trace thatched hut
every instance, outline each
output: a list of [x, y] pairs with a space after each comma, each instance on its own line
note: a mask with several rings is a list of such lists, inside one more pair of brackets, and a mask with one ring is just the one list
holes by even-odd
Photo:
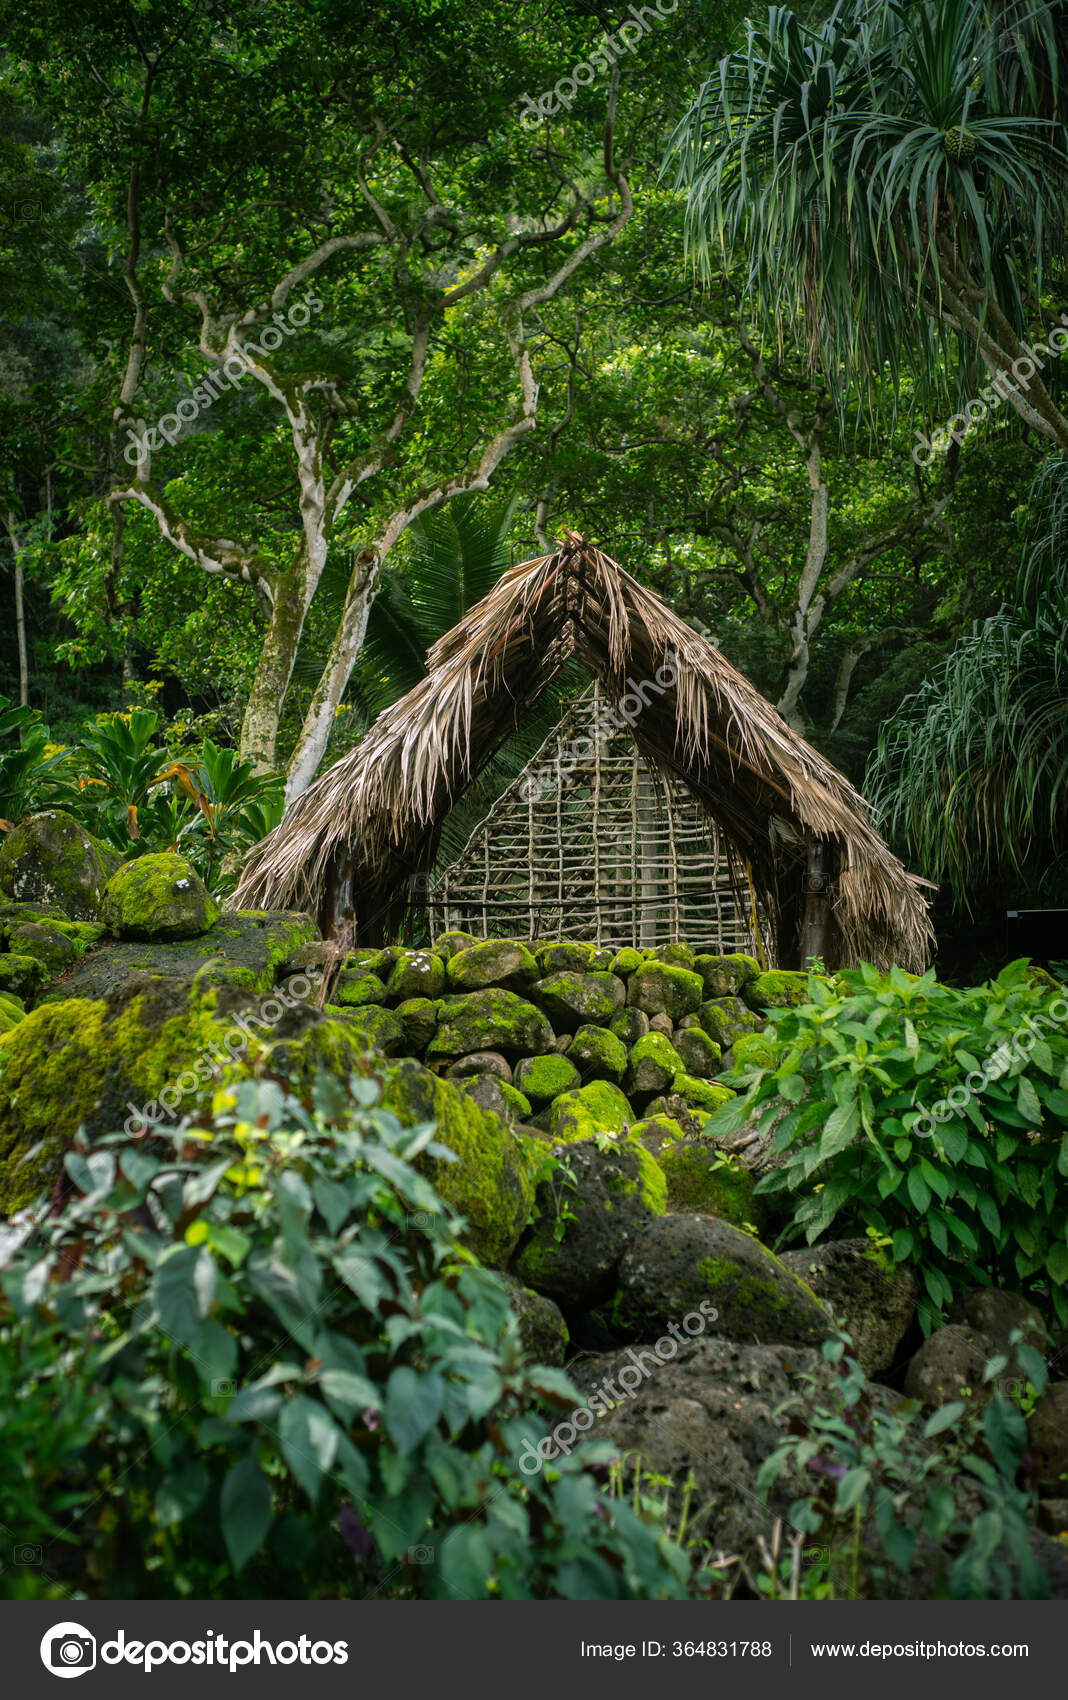
[[635, 743], [652, 770], [683, 787], [721, 834], [738, 886], [748, 886], [768, 916], [777, 919], [783, 959], [798, 938], [802, 956], [821, 954], [829, 967], [865, 961], [920, 970], [933, 940], [921, 881], [906, 870], [873, 829], [864, 802], [845, 777], [796, 734], [751, 684], [709, 643], [603, 553], [570, 532], [554, 553], [515, 566], [428, 654], [428, 677], [380, 716], [366, 737], [291, 805], [279, 826], [249, 854], [234, 901], [244, 907], [312, 909], [328, 933], [374, 944], [395, 931], [412, 901], [424, 902], [442, 822], [452, 806], [570, 657], [582, 662], [612, 702], [641, 699], [631, 727]]

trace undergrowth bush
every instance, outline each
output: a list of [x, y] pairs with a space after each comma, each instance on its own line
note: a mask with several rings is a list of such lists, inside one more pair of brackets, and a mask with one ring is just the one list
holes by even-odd
[[985, 986], [960, 989], [895, 969], [884, 975], [867, 965], [831, 978], [810, 974], [808, 1004], [769, 1013], [769, 1033], [781, 1056], [777, 1067], [741, 1067], [729, 1078], [740, 1094], [708, 1119], [708, 1132], [725, 1134], [756, 1118], [785, 1161], [760, 1181], [757, 1192], [794, 1192], [798, 1199], [789, 1234], [804, 1233], [810, 1243], [828, 1235], [872, 1230], [889, 1240], [894, 1261], [915, 1264], [923, 1282], [919, 1314], [925, 1332], [938, 1323], [956, 1291], [979, 1284], [1018, 1286], [1065, 1320], [1068, 1265], [1068, 1039], [1059, 987], [1021, 959]]
[[319, 1078], [309, 1109], [272, 1082], [246, 1082], [218, 1096], [210, 1119], [140, 1143], [118, 1135], [67, 1154], [71, 1195], [18, 1244], [28, 1225], [7, 1228], [0, 1330], [0, 1521], [20, 1548], [41, 1547], [41, 1564], [7, 1568], [0, 1585], [28, 1597], [484, 1597], [653, 1598], [686, 1596], [691, 1565], [654, 1517], [606, 1491], [610, 1448], [586, 1446], [531, 1478], [516, 1466], [558, 1417], [581, 1402], [561, 1372], [526, 1363], [503, 1284], [455, 1243], [456, 1219], [414, 1165], [420, 1153], [447, 1157], [430, 1125], [404, 1130], [393, 1115], [373, 1107], [374, 1081]]
[[757, 1487], [763, 1498], [785, 1467], [798, 1472], [808, 1489], [789, 1509], [790, 1524], [810, 1537], [820, 1573], [806, 1578], [825, 1597], [856, 1597], [863, 1592], [886, 1598], [889, 1571], [905, 1579], [919, 1566], [928, 1571], [934, 1593], [961, 1599], [1049, 1598], [1049, 1586], [1030, 1544], [1037, 1489], [1027, 1474], [1027, 1427], [1020, 1405], [1003, 1390], [989, 1388], [1013, 1361], [1035, 1396], [1043, 1392], [1049, 1379], [1042, 1355], [1015, 1330], [1009, 1351], [990, 1360], [970, 1399], [946, 1403], [925, 1417], [919, 1401], [903, 1401], [890, 1408], [868, 1384], [845, 1331], [823, 1344], [822, 1355], [835, 1372], [828, 1392], [812, 1374], [801, 1374], [810, 1392], [796, 1395], [776, 1412], [790, 1421], [787, 1439], [761, 1464]]

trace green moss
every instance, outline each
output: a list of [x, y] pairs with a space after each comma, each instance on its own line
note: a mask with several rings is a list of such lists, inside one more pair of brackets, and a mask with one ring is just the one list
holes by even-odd
[[724, 1049], [730, 1047], [738, 1034], [757, 1031], [764, 1025], [762, 1018], [751, 1010], [740, 997], [726, 996], [721, 998], [704, 1001], [700, 1007], [701, 1025], [703, 1030]]
[[425, 1051], [433, 1037], [437, 1026], [437, 1018], [434, 1001], [424, 997], [407, 998], [397, 1005], [394, 1012], [403, 1027], [405, 1044], [411, 1054], [421, 1056]]
[[631, 1106], [622, 1092], [609, 1082], [595, 1081], [577, 1090], [563, 1093], [554, 1100], [551, 1107], [549, 1132], [556, 1141], [574, 1141], [593, 1138], [604, 1132], [619, 1133], [635, 1119]]
[[684, 1138], [683, 1128], [677, 1120], [664, 1114], [655, 1114], [633, 1123], [631, 1133], [656, 1155], [660, 1154], [667, 1145]]
[[529, 1217], [534, 1198], [535, 1156], [532, 1144], [496, 1116], [483, 1110], [452, 1083], [438, 1078], [416, 1064], [401, 1062], [379, 1069], [383, 1082], [382, 1102], [406, 1125], [429, 1121], [437, 1123], [437, 1139], [457, 1155], [457, 1162], [425, 1158], [419, 1161], [440, 1194], [467, 1222], [466, 1236], [480, 1259], [501, 1268], [510, 1256]]
[[49, 976], [44, 964], [35, 957], [14, 953], [0, 954], [0, 991], [29, 999], [47, 982]]
[[680, 967], [692, 971], [695, 965], [695, 956], [691, 947], [683, 942], [673, 942], [655, 948], [652, 959], [668, 965]]
[[0, 893], [20, 903], [37, 903], [46, 908], [58, 907], [65, 916], [81, 920], [95, 920], [107, 879], [118, 864], [118, 858], [83, 828], [71, 815], [61, 810], [45, 810], [22, 821], [4, 836], [0, 849]]
[[611, 972], [621, 977], [628, 976], [641, 966], [643, 959], [638, 951], [630, 947], [623, 947], [615, 955], [610, 966]]
[[749, 1274], [740, 1274], [738, 1265], [728, 1259], [709, 1258], [698, 1263], [698, 1272], [712, 1291], [728, 1285], [731, 1289], [731, 1303], [752, 1312], [754, 1320], [754, 1332], [759, 1339], [759, 1317], [766, 1316], [769, 1311], [774, 1315], [788, 1309], [788, 1300], [776, 1287], [774, 1282]]
[[699, 1142], [684, 1141], [671, 1144], [661, 1153], [660, 1163], [666, 1177], [668, 1207], [675, 1212], [691, 1211], [716, 1216], [738, 1227], [762, 1225], [764, 1211], [762, 1200], [754, 1195], [755, 1180], [743, 1164]]
[[509, 940], [488, 940], [452, 954], [447, 965], [448, 986], [457, 990], [477, 990], [498, 984], [524, 992], [539, 976], [538, 962], [525, 944]]
[[383, 1005], [386, 996], [386, 988], [381, 979], [371, 973], [355, 973], [343, 972], [339, 978], [336, 993], [337, 1000], [343, 1006]]
[[557, 1031], [572, 1031], [587, 1023], [605, 1026], [623, 1009], [626, 994], [624, 983], [613, 975], [601, 971], [583, 973], [569, 970], [555, 973], [541, 979], [533, 989], [532, 995], [545, 1011]]
[[710, 1112], [718, 1108], [736, 1095], [732, 1090], [722, 1085], [714, 1083], [680, 1072], [674, 1078], [671, 1088], [690, 1104]]
[[658, 1216], [665, 1214], [667, 1207], [668, 1185], [663, 1168], [633, 1132], [618, 1141], [619, 1150], [629, 1155], [637, 1166], [637, 1176], [632, 1180], [623, 1173], [609, 1178], [606, 1183], [609, 1193], [616, 1191], [626, 1195], [636, 1195], [651, 1213]]
[[585, 1078], [604, 1078], [620, 1084], [625, 1074], [628, 1060], [625, 1044], [607, 1029], [591, 1024], [586, 1024], [578, 1028], [566, 1053]]
[[354, 1035], [357, 1043], [363, 1052], [377, 1052], [387, 1056], [396, 1056], [404, 1049], [405, 1037], [404, 1028], [394, 1012], [380, 1005], [368, 1004], [357, 1007], [349, 1007], [346, 1011], [346, 1030]]
[[725, 955], [701, 955], [697, 957], [695, 965], [702, 978], [706, 998], [720, 998], [739, 994], [747, 983], [757, 978], [761, 972], [758, 962], [752, 957], [741, 952]]
[[414, 951], [398, 949], [389, 972], [387, 984], [389, 998], [399, 1002], [418, 997], [434, 999], [442, 994], [445, 984], [445, 964], [441, 956], [429, 951]]
[[100, 914], [111, 932], [126, 939], [175, 939], [200, 936], [220, 918], [221, 910], [188, 860], [171, 852], [144, 856], [122, 865], [106, 884]]
[[582, 974], [591, 970], [594, 948], [591, 944], [566, 942], [542, 946], [536, 953], [536, 959], [544, 977], [559, 972], [570, 971]]
[[797, 1007], [811, 1001], [807, 974], [781, 970], [776, 970], [761, 974], [744, 986], [742, 995], [751, 1008], [756, 1009]]
[[532, 1106], [530, 1101], [524, 1093], [514, 1085], [504, 1081], [498, 1081], [500, 1088], [506, 1102], [513, 1112], [516, 1118], [524, 1122], [528, 1121], [532, 1113]]
[[553, 1033], [548, 1021], [540, 1010], [511, 991], [499, 989], [486, 989], [448, 997], [437, 1001], [438, 1029], [427, 1050], [427, 1058], [452, 1058], [483, 1050], [498, 1050], [514, 1056], [539, 1055], [550, 1051], [553, 1046]]
[[697, 1010], [703, 995], [701, 978], [687, 968], [657, 961], [648, 961], [634, 971], [630, 977], [627, 993], [628, 1002], [648, 1015], [665, 1014], [676, 1024], [684, 1016]]
[[563, 1093], [574, 1089], [580, 1082], [579, 1072], [569, 1058], [558, 1053], [550, 1053], [540, 1056], [521, 1059], [516, 1068], [514, 1078], [516, 1085], [533, 1104], [543, 1104]]

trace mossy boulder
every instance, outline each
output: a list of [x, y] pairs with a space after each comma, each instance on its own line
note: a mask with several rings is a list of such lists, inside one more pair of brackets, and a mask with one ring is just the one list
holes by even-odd
[[551, 1299], [528, 1288], [511, 1275], [501, 1275], [515, 1317], [523, 1350], [530, 1362], [558, 1367], [563, 1365], [570, 1337], [568, 1327], [560, 1309]]
[[650, 1020], [648, 1014], [629, 1005], [619, 1013], [610, 1024], [609, 1030], [615, 1036], [629, 1049], [642, 1037], [650, 1031]]
[[399, 949], [389, 970], [387, 986], [389, 999], [397, 1003], [417, 997], [436, 999], [442, 994], [445, 984], [445, 964], [441, 956], [434, 952]]
[[344, 1007], [358, 1007], [368, 1005], [384, 1005], [386, 998], [386, 986], [375, 973], [345, 970], [339, 975], [334, 995], [337, 1003]]
[[0, 1214], [7, 1214], [32, 1200], [60, 1176], [63, 1155], [80, 1124], [91, 1137], [126, 1129], [131, 1135], [157, 1124], [170, 1125], [208, 1100], [220, 1080], [250, 1069], [281, 1073], [303, 1085], [317, 1066], [346, 1074], [359, 1061], [360, 1049], [347, 1027], [304, 1005], [280, 1006], [277, 1020], [268, 1020], [236, 990], [225, 988], [204, 991], [186, 981], [135, 975], [103, 999], [71, 998], [43, 1004], [0, 1039]]
[[535, 985], [531, 994], [544, 1010], [557, 1031], [573, 1032], [586, 1023], [607, 1026], [625, 1005], [626, 990], [622, 981], [607, 972], [579, 972], [566, 970], [546, 976]]
[[359, 947], [349, 952], [341, 965], [341, 971], [374, 974], [384, 982], [389, 978], [397, 952], [395, 947], [376, 948], [368, 947]]
[[605, 1150], [594, 1140], [569, 1145], [537, 1188], [534, 1220], [514, 1259], [513, 1268], [521, 1281], [557, 1302], [568, 1313], [575, 1313], [612, 1295], [619, 1261], [637, 1230], [664, 1210], [666, 1183], [658, 1164], [636, 1139], [629, 1137], [616, 1140]]
[[63, 995], [94, 999], [104, 997], [136, 973], [148, 973], [167, 978], [196, 978], [202, 987], [225, 986], [251, 993], [269, 993], [279, 977], [284, 977], [288, 996], [309, 1000], [319, 970], [312, 966], [288, 975], [284, 966], [302, 946], [316, 940], [318, 929], [312, 917], [304, 912], [247, 911], [225, 911], [210, 930], [196, 939], [168, 941], [119, 941], [105, 939], [92, 946], [62, 984]]
[[415, 1062], [406, 1060], [378, 1069], [383, 1084], [382, 1104], [406, 1124], [435, 1122], [437, 1140], [455, 1154], [456, 1162], [422, 1156], [418, 1162], [443, 1199], [464, 1217], [467, 1224], [465, 1237], [482, 1262], [504, 1268], [532, 1212], [537, 1155], [528, 1141], [497, 1115], [488, 1113], [451, 1082], [440, 1078]]
[[497, 1115], [509, 1125], [523, 1124], [524, 1131], [531, 1115], [530, 1101], [512, 1085], [494, 1075], [486, 1074], [477, 1074], [462, 1078], [456, 1078], [455, 1083], [483, 1109]]
[[700, 954], [696, 959], [695, 966], [702, 979], [705, 997], [711, 999], [738, 995], [747, 983], [757, 978], [761, 972], [758, 962], [751, 956], [741, 953], [724, 955]]
[[631, 1132], [651, 1154], [659, 1158], [664, 1151], [673, 1143], [684, 1138], [684, 1129], [678, 1120], [661, 1113], [657, 1113], [643, 1118], [632, 1125]]
[[619, 1266], [619, 1314], [640, 1338], [652, 1339], [691, 1312], [696, 1312], [702, 1300], [710, 1301], [718, 1313], [710, 1330], [722, 1338], [756, 1343], [819, 1346], [834, 1329], [831, 1319], [814, 1294], [753, 1237], [714, 1217], [702, 1214], [669, 1214], [644, 1224], [624, 1253]]
[[703, 1002], [700, 1007], [702, 1029], [724, 1050], [731, 1046], [738, 1035], [759, 1030], [764, 1026], [763, 1020], [738, 997], [730, 996]]
[[518, 992], [525, 992], [539, 977], [538, 964], [530, 950], [520, 942], [507, 940], [490, 940], [472, 945], [453, 954], [447, 964], [447, 982], [451, 990], [468, 991], [494, 986], [503, 986]]
[[752, 1010], [761, 1011], [766, 1009], [797, 1007], [812, 1001], [807, 974], [782, 970], [775, 970], [761, 974], [743, 986], [741, 995]]
[[15, 953], [0, 954], [0, 992], [11, 994], [26, 1000], [32, 999], [48, 981], [49, 975], [43, 963], [37, 957]]
[[513, 1078], [511, 1066], [500, 1052], [492, 1051], [482, 1051], [469, 1054], [458, 1059], [445, 1070], [446, 1077], [456, 1079], [481, 1074], [491, 1075], [500, 1081], [511, 1084]]
[[396, 1005], [394, 1013], [402, 1025], [406, 1047], [410, 1054], [423, 1055], [437, 1029], [436, 1003], [428, 998], [409, 998]]
[[681, 1072], [675, 1075], [672, 1084], [672, 1093], [684, 1099], [689, 1105], [710, 1114], [736, 1095], [731, 1089], [722, 1085]]
[[661, 1032], [650, 1032], [636, 1042], [631, 1051], [625, 1084], [628, 1095], [635, 1096], [655, 1095], [665, 1090], [677, 1074], [683, 1072], [684, 1066], [681, 1058], [670, 1040]]
[[562, 1142], [582, 1141], [606, 1133], [618, 1133], [636, 1119], [626, 1095], [610, 1082], [594, 1081], [576, 1090], [564, 1092], [553, 1100], [548, 1130], [555, 1141]]
[[643, 959], [641, 955], [637, 950], [630, 947], [622, 947], [614, 956], [610, 965], [610, 971], [622, 978], [626, 978], [642, 965]]
[[43, 964], [49, 979], [53, 979], [76, 961], [84, 953], [85, 945], [68, 935], [55, 924], [47, 921], [21, 923], [8, 932], [7, 948], [12, 954], [35, 957]]
[[695, 954], [690, 945], [684, 942], [672, 942], [655, 948], [652, 959], [665, 964], [684, 968], [693, 971], [695, 964]]
[[53, 810], [32, 815], [7, 832], [0, 846], [0, 893], [9, 900], [54, 906], [71, 920], [96, 920], [107, 882], [121, 860], [65, 811]]
[[685, 1072], [689, 1075], [708, 1080], [718, 1072], [721, 1062], [721, 1049], [699, 1026], [676, 1030], [673, 1041]]
[[170, 852], [140, 857], [121, 866], [108, 881], [101, 904], [100, 915], [111, 933], [122, 939], [174, 940], [195, 937], [207, 932], [222, 912], [188, 859]]
[[536, 958], [542, 977], [549, 976], [555, 973], [569, 971], [580, 973], [590, 972], [592, 966], [593, 946], [585, 943], [564, 942], [542, 946], [536, 953]]
[[700, 1140], [680, 1140], [667, 1145], [661, 1152], [659, 1160], [666, 1178], [668, 1208], [675, 1213], [695, 1212], [716, 1217], [739, 1227], [750, 1226], [759, 1229], [763, 1224], [767, 1210], [761, 1198], [754, 1195], [755, 1179], [741, 1162], [722, 1153]]
[[684, 1016], [697, 1010], [703, 995], [701, 978], [687, 968], [658, 961], [643, 962], [631, 975], [627, 987], [627, 1002], [649, 1016], [666, 1015], [674, 1025]]
[[918, 1277], [911, 1266], [880, 1259], [869, 1240], [858, 1238], [840, 1241], [827, 1241], [808, 1248], [783, 1252], [782, 1264], [806, 1283], [853, 1339], [853, 1354], [866, 1374], [877, 1378], [890, 1369], [913, 1322], [919, 1295]]
[[382, 1005], [367, 1004], [356, 1007], [342, 1007], [346, 1028], [363, 1054], [374, 1052], [389, 1057], [401, 1055], [405, 1049], [405, 1030], [395, 1012]]
[[454, 954], [479, 942], [473, 934], [460, 930], [451, 930], [439, 936], [432, 948], [447, 961]]
[[555, 1053], [533, 1057], [522, 1058], [516, 1066], [513, 1081], [535, 1107], [544, 1104], [562, 1094], [580, 1085], [581, 1075], [569, 1057]]
[[510, 1057], [545, 1054], [553, 1049], [554, 1033], [542, 1010], [508, 990], [493, 988], [447, 997], [437, 1002], [438, 1029], [427, 1050], [427, 1058], [451, 1058], [480, 1050], [497, 1050]]
[[624, 1079], [628, 1060], [626, 1047], [615, 1035], [603, 1027], [585, 1023], [575, 1033], [566, 1053], [585, 1079], [606, 1079], [618, 1084]]

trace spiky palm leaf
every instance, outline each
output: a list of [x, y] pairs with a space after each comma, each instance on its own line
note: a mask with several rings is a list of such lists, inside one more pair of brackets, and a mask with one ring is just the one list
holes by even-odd
[[907, 852], [927, 876], [949, 885], [957, 906], [972, 914], [976, 896], [997, 880], [1009, 878], [1026, 892], [1063, 896], [1068, 888], [1068, 495], [1068, 458], [1047, 461], [1035, 482], [1029, 499], [1030, 523], [1019, 577], [1017, 604], [980, 623], [958, 643], [944, 663], [883, 727], [864, 787], [891, 841]]
[[968, 331], [968, 313], [984, 328], [991, 310], [1001, 312], [1017, 331], [1033, 320], [1047, 259], [1062, 235], [1066, 153], [1064, 126], [1048, 114], [1050, 88], [1056, 89], [1063, 46], [1053, 29], [1054, 6], [1002, 7], [996, 19], [980, 0], [933, 0], [909, 7], [892, 0], [843, 0], [824, 23], [810, 28], [786, 8], [772, 7], [764, 24], [749, 24], [746, 48], [723, 58], [678, 126], [670, 145], [687, 198], [685, 223], [688, 252], [705, 275], [741, 256], [746, 301], [791, 339], [799, 326], [811, 360], [825, 373], [843, 408], [851, 388], [871, 393], [872, 375], [888, 371], [896, 385], [907, 359], [933, 395], [948, 402], [954, 338]]

